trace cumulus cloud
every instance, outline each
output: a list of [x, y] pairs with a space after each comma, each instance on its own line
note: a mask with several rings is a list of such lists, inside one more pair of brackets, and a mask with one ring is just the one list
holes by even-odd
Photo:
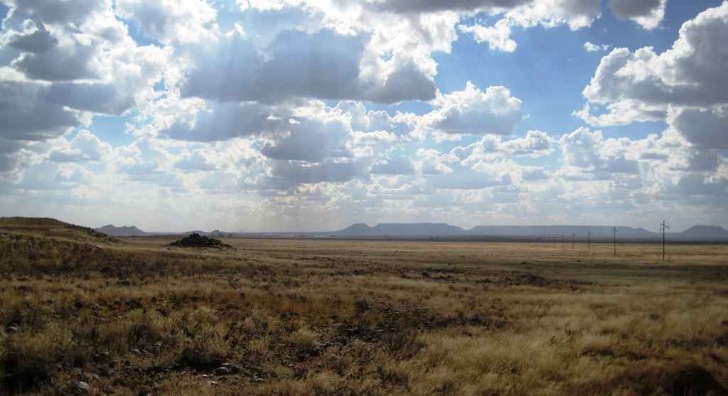
[[728, 149], [728, 107], [718, 107], [716, 108], [708, 109], [686, 108], [674, 109], [670, 112], [668, 120], [669, 124], [678, 130], [686, 140], [700, 148], [711, 149]]
[[274, 161], [272, 165], [272, 176], [267, 180], [267, 184], [273, 188], [282, 189], [287, 189], [300, 184], [313, 184], [327, 182], [339, 183], [348, 181], [363, 175], [365, 170], [362, 163], [351, 161], [344, 161], [324, 160], [326, 161], [315, 163], [304, 163], [296, 161]]
[[120, 16], [133, 20], [139, 24], [146, 35], [152, 39], [166, 43], [191, 43], [212, 40], [218, 32], [215, 22], [218, 11], [204, 0], [117, 0], [116, 7]]
[[92, 0], [67, 0], [61, 3], [36, 0], [27, 1], [23, 0], [7, 0], [2, 1], [14, 10], [14, 15], [27, 19], [35, 17], [51, 23], [64, 23], [68, 21], [83, 21], [94, 10], [99, 6], [99, 2]]
[[120, 115], [130, 108], [134, 105], [134, 97], [125, 97], [113, 84], [77, 82], [79, 83], [59, 83], [51, 85], [48, 89], [46, 95], [46, 100], [51, 103], [62, 105], [78, 110], [111, 115]]
[[193, 141], [207, 141], [226, 140], [237, 137], [248, 136], [259, 133], [268, 125], [271, 112], [267, 107], [256, 103], [238, 103], [234, 102], [214, 103], [198, 112], [193, 117], [186, 119], [178, 119], [172, 125], [159, 131], [160, 134], [175, 139]]
[[60, 135], [68, 128], [81, 124], [77, 113], [64, 107], [62, 103], [54, 103], [47, 98], [49, 88], [40, 84], [28, 82], [0, 81], [0, 131], [0, 137], [19, 140], [42, 140]]
[[[90, 124], [93, 114], [120, 115], [130, 109], [144, 96], [148, 96], [154, 83], [160, 76], [164, 59], [163, 50], [156, 48], [140, 48], [127, 34], [126, 26], [115, 18], [111, 1], [68, 0], [61, 2], [31, 1], [5, 1], [10, 10], [3, 22], [3, 31], [0, 37], [0, 44], [13, 50], [5, 52], [2, 62], [3, 72], [0, 78], [0, 95], [5, 103], [0, 108], [0, 137], [21, 140], [45, 140], [57, 137], [71, 128]], [[59, 151], [54, 158], [61, 159]]]
[[581, 172], [591, 173], [602, 178], [609, 178], [616, 174], [624, 173], [629, 174], [634, 174], [638, 172], [638, 164], [636, 160], [627, 158], [625, 144], [629, 140], [621, 141], [605, 140], [601, 131], [591, 131], [586, 128], [579, 128], [573, 132], [563, 135], [560, 140], [564, 160], [566, 164], [577, 168]]
[[458, 0], [445, 2], [434, 0], [384, 0], [384, 1], [373, 3], [372, 7], [378, 10], [388, 11], [402, 13], [412, 13], [433, 12], [451, 10], [471, 11], [475, 10], [492, 9], [501, 9], [512, 8], [522, 4], [531, 2], [533, 0]]
[[273, 143], [264, 145], [261, 150], [262, 154], [269, 158], [279, 160], [293, 160], [313, 162], [320, 162], [328, 158], [334, 158], [351, 157], [351, 153], [346, 147], [346, 143], [350, 135], [349, 125], [338, 119], [322, 120], [303, 119], [299, 121], [294, 119], [287, 134]]
[[373, 165], [371, 173], [375, 174], [392, 175], [405, 175], [414, 174], [415, 170], [414, 166], [409, 159], [400, 157], [396, 157], [383, 160]]
[[69, 44], [55, 45], [46, 51], [38, 52], [29, 52], [24, 54], [13, 63], [14, 67], [23, 72], [30, 78], [35, 79], [53, 81], [66, 81], [78, 79], [90, 79], [97, 78], [98, 74], [94, 71], [91, 62], [95, 54], [96, 48], [92, 45], [88, 44], [87, 45], [75, 40]]
[[338, 34], [330, 30], [322, 30], [311, 34], [301, 31], [290, 30], [282, 32], [265, 48], [260, 48], [245, 36], [236, 34], [221, 40], [209, 48], [202, 48], [196, 58], [195, 66], [188, 74], [182, 91], [184, 95], [224, 101], [235, 101], [253, 100], [267, 102], [278, 102], [293, 97], [328, 99], [353, 99], [389, 103], [407, 100], [428, 100], [434, 97], [436, 91], [433, 80], [412, 62], [404, 60], [376, 73], [370, 71], [370, 75], [378, 75], [376, 79], [362, 78], [362, 60], [368, 38], [364, 36]]
[[516, 41], [511, 38], [512, 31], [514, 27], [526, 29], [538, 26], [550, 28], [567, 24], [572, 31], [590, 26], [601, 14], [600, 0], [532, 0], [530, 1], [505, 1], [490, 10], [490, 15], [497, 15], [501, 18], [491, 26], [485, 26], [478, 24], [468, 26], [460, 24], [459, 29], [463, 32], [472, 34], [476, 42], [480, 43], [487, 42], [491, 50], [497, 50], [507, 52], [514, 52], [517, 47]]
[[203, 150], [195, 150], [191, 152], [187, 152], [182, 155], [182, 158], [175, 162], [175, 167], [182, 170], [189, 171], [209, 171], [216, 170], [217, 166], [208, 157]]
[[584, 43], [584, 47], [587, 52], [601, 52], [609, 50], [610, 46], [608, 44], [604, 44], [600, 45], [592, 43], [588, 41]]
[[438, 151], [434, 149], [419, 148], [416, 153], [419, 160], [416, 162], [419, 172], [426, 175], [431, 175], [448, 174], [453, 173], [453, 169], [447, 164], [454, 161], [446, 155], [443, 155]]
[[479, 43], [487, 42], [491, 50], [499, 50], [505, 52], [513, 52], [517, 49], [517, 44], [511, 37], [511, 27], [507, 20], [503, 19], [489, 27], [476, 24], [471, 26], [463, 25], [459, 25], [459, 31], [466, 33], [471, 33], [476, 42]]
[[650, 30], [658, 27], [664, 16], [667, 0], [610, 0], [609, 5], [614, 14], [623, 19], [629, 19], [640, 25], [644, 28]]
[[48, 51], [55, 47], [58, 43], [58, 41], [42, 24], [38, 26], [33, 22], [29, 20], [24, 25], [24, 30], [22, 33], [11, 31], [5, 35], [5, 40], [7, 41], [7, 45], [20, 51], [32, 53], [40, 53]]
[[73, 162], [75, 163], [89, 161], [100, 161], [105, 156], [109, 154], [112, 150], [111, 145], [101, 140], [95, 135], [87, 130], [81, 130], [70, 142], [62, 138], [61, 142], [59, 142], [49, 156], [49, 160], [53, 162]]
[[510, 155], [527, 155], [535, 157], [543, 156], [549, 154], [553, 146], [553, 138], [544, 132], [536, 130], [529, 130], [525, 137], [512, 139], [501, 143], [498, 148], [500, 150]]
[[[558, 137], [535, 129], [518, 135], [528, 107], [503, 86], [478, 87], [468, 82], [463, 90], [445, 94], [438, 91], [435, 80], [450, 88], [451, 76], [438, 74], [441, 56], [446, 59], [460, 33], [496, 51], [515, 52], [519, 35], [529, 28], [566, 26], [574, 31], [591, 25], [602, 9], [598, 0], [321, 1], [246, 1], [228, 4], [207, 0], [125, 0], [1, 1], [11, 6], [0, 35], [0, 190], [14, 194], [26, 189], [55, 203], [61, 198], [81, 208], [80, 199], [126, 204], [132, 214], [153, 193], [187, 210], [197, 210], [215, 193], [217, 217], [239, 217], [238, 209], [298, 218], [309, 227], [333, 211], [359, 222], [358, 214], [385, 216], [440, 216], [453, 219], [489, 218], [510, 221], [524, 214], [557, 213], [564, 205], [602, 213], [673, 204], [697, 209], [702, 204], [725, 202], [728, 176], [725, 154], [726, 99], [723, 44], [726, 28], [725, 5], [707, 11], [684, 25], [672, 49], [660, 53], [648, 48], [632, 51], [618, 48], [605, 55], [584, 95], [588, 102], [575, 113], [592, 125], [628, 124], [637, 121], [667, 121], [667, 129], [642, 139], [605, 137], [601, 132], [583, 128]], [[664, 0], [609, 1], [606, 6], [619, 17], [653, 30], [664, 17]], [[133, 143], [106, 142], [99, 138], [124, 127], [135, 137]], [[584, 43], [586, 51], [609, 51], [608, 45]], [[544, 128], [540, 112], [527, 125], [531, 128]], [[546, 221], [570, 221], [566, 217], [548, 216]], [[383, 106], [413, 100], [424, 103]]]
[[425, 116], [425, 121], [430, 128], [449, 134], [489, 134], [508, 135], [513, 133], [515, 126], [523, 119], [524, 115], [521, 109], [521, 101], [517, 98], [513, 97], [507, 88], [500, 86], [492, 86], [482, 91], [470, 82], [467, 82], [465, 89], [441, 96], [434, 102], [437, 109]]
[[460, 146], [452, 149], [448, 157], [453, 162], [458, 162], [463, 166], [472, 169], [491, 169], [494, 164], [502, 164], [507, 163], [507, 167], [515, 168], [520, 166], [512, 162], [512, 159], [520, 157], [538, 158], [550, 154], [554, 149], [555, 143], [554, 139], [543, 131], [530, 130], [525, 136], [503, 141], [503, 136], [493, 135], [485, 136], [475, 143], [465, 146]]
[[587, 121], [601, 121], [614, 120], [620, 123], [650, 119], [661, 112], [664, 118], [668, 106], [708, 106], [728, 103], [728, 76], [724, 71], [728, 56], [724, 51], [716, 51], [728, 38], [728, 3], [705, 11], [694, 18], [681, 26], [679, 37], [672, 48], [658, 55], [652, 48], [641, 48], [633, 53], [624, 48], [615, 49], [602, 59], [596, 73], [583, 93], [591, 104], [608, 107], [610, 115], [594, 119], [588, 111], [576, 113]]
[[480, 172], [464, 170], [452, 175], [439, 174], [430, 176], [427, 180], [427, 186], [431, 189], [456, 190], [478, 190], [498, 186], [511, 185], [511, 175], [504, 175], [499, 177]]

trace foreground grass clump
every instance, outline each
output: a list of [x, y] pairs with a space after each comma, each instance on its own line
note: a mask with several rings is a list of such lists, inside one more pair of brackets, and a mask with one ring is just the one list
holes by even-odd
[[592, 252], [566, 250], [557, 245], [406, 242], [366, 242], [227, 239], [235, 249], [169, 249], [170, 238], [131, 238], [118, 241], [73, 239], [61, 231], [58, 238], [5, 227], [0, 235], [0, 394], [290, 394], [626, 394], [725, 394], [728, 378], [728, 246], [674, 246], [669, 263], [660, 263], [657, 246], [627, 246], [619, 256], [611, 256], [611, 246], [592, 246]]

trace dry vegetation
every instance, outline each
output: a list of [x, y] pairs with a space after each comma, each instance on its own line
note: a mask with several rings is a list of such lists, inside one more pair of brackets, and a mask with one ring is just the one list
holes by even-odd
[[619, 256], [612, 256], [610, 246], [577, 247], [535, 244], [225, 239], [232, 249], [199, 249], [168, 247], [175, 238], [110, 239], [84, 229], [41, 220], [0, 219], [0, 393], [69, 394], [317, 394], [321, 395], [362, 394], [725, 394], [728, 383], [728, 246], [670, 246], [668, 263], [660, 263], [659, 247], [646, 245], [621, 246]]

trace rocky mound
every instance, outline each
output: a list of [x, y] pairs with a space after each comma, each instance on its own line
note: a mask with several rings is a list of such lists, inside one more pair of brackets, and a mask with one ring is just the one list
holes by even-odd
[[193, 233], [185, 237], [170, 244], [171, 246], [182, 247], [210, 248], [231, 248], [231, 246], [217, 239], [201, 235], [197, 233]]

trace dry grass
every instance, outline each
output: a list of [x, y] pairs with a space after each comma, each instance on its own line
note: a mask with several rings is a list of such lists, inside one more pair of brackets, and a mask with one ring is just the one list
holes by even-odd
[[172, 238], [132, 238], [116, 241], [59, 225], [52, 233], [25, 226], [15, 229], [8, 221], [0, 225], [0, 393], [66, 394], [80, 391], [78, 381], [87, 382], [91, 394], [177, 394], [181, 395], [234, 394], [626, 394], [724, 394], [728, 381], [728, 246], [671, 246], [669, 262], [661, 263], [658, 246], [640, 245], [621, 246], [619, 256], [611, 255], [611, 246], [595, 245], [590, 253], [582, 246], [490, 243], [330, 241], [225, 239], [234, 249], [197, 250], [167, 247]]

